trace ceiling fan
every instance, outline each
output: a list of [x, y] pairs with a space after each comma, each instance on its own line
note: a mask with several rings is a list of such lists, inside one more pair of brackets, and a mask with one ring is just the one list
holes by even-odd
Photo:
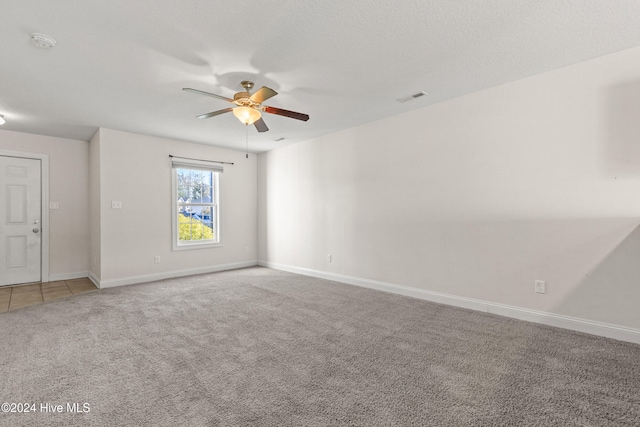
[[196, 116], [200, 119], [205, 119], [229, 112], [232, 112], [244, 125], [254, 124], [258, 132], [265, 132], [269, 130], [261, 116], [261, 112], [269, 113], [305, 121], [309, 120], [309, 115], [273, 107], [261, 105], [263, 102], [278, 94], [272, 89], [264, 86], [251, 95], [250, 91], [255, 84], [250, 81], [242, 81], [241, 85], [245, 90], [235, 94], [233, 99], [223, 96], [191, 88], [184, 88], [181, 90], [209, 96], [227, 101], [236, 105], [235, 107], [231, 107]]

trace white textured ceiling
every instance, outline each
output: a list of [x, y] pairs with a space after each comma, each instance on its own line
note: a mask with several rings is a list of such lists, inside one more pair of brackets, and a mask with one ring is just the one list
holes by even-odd
[[[640, 1], [630, 0], [347, 0], [263, 0], [259, 1], [165, 0], [5, 0], [0, 5], [0, 112], [8, 120], [3, 129], [88, 140], [99, 126], [239, 149], [245, 147], [245, 128], [231, 113], [200, 121], [194, 116], [230, 106], [225, 101], [180, 91], [186, 86], [230, 97], [240, 89], [240, 80], [255, 80], [256, 88], [265, 85], [280, 93], [264, 104], [310, 114], [308, 123], [269, 114], [263, 116], [271, 131], [261, 134], [249, 127], [250, 151], [259, 152], [308, 139], [588, 59], [640, 45]], [[41, 50], [28, 43], [30, 32], [45, 33], [57, 40], [53, 50]], [[430, 95], [401, 105], [395, 99], [424, 90]]]

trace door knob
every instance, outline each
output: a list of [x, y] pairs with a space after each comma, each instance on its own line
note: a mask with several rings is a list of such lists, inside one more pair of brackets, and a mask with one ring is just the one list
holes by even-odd
[[39, 229], [38, 228], [34, 228], [32, 231], [34, 232], [32, 233], [38, 233], [39, 231]]

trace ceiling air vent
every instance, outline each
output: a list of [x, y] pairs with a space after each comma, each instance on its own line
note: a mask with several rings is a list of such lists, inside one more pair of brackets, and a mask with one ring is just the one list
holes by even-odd
[[428, 93], [424, 91], [423, 91], [410, 95], [397, 99], [399, 102], [403, 103], [428, 95]]

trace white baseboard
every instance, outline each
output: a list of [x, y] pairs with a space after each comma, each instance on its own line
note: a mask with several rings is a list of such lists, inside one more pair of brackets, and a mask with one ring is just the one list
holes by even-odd
[[454, 306], [490, 313], [522, 320], [576, 331], [609, 338], [640, 344], [640, 330], [631, 328], [561, 315], [502, 304], [409, 287], [390, 283], [355, 277], [264, 261], [258, 261], [258, 265], [278, 270], [325, 279], [411, 297]]
[[190, 269], [171, 271], [159, 273], [105, 280], [100, 280], [93, 274], [89, 272], [89, 278], [101, 289], [120, 286], [154, 281], [186, 276], [199, 274], [203, 274], [248, 267], [256, 266], [258, 261], [249, 261]]
[[87, 278], [89, 272], [87, 271], [83, 271], [79, 272], [69, 273], [53, 274], [49, 274], [49, 282], [78, 279], [83, 278]]
[[96, 287], [100, 288], [100, 281], [95, 275], [92, 271], [89, 271], [87, 277], [93, 282]]

